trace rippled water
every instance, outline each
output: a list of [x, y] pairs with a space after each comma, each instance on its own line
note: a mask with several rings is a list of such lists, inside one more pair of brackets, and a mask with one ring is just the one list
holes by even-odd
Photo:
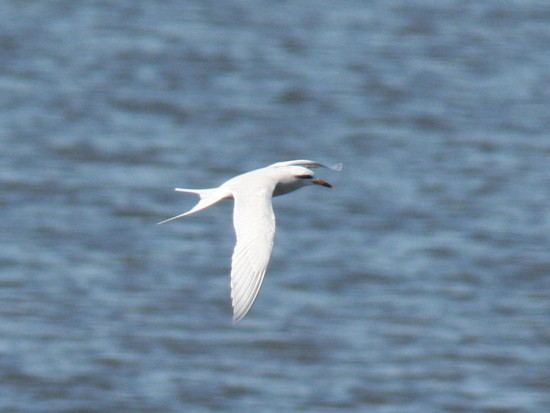
[[[544, 2], [373, 1], [311, 2], [235, 1], [230, 2], [142, 1], [13, 1], [0, 4], [0, 186], [0, 269], [0, 411], [5, 412], [358, 411], [389, 412], [542, 412], [550, 403], [550, 116], [550, 53], [550, 7]], [[193, 205], [194, 197], [173, 193], [172, 187], [212, 187], [237, 174], [278, 161], [298, 158], [345, 163], [343, 172], [319, 171], [336, 189], [309, 188], [275, 200], [278, 228], [275, 250], [264, 287], [251, 313], [236, 327], [231, 326], [229, 267], [234, 238], [229, 201], [182, 221], [159, 227], [154, 224]]]

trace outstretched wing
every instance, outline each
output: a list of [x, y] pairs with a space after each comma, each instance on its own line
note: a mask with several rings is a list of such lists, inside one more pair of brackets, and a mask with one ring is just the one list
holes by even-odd
[[232, 258], [231, 281], [231, 293], [233, 309], [233, 323], [237, 322], [245, 316], [252, 306], [260, 290], [271, 255], [275, 231], [275, 219], [272, 206], [272, 196], [273, 188], [263, 187], [259, 188], [250, 188], [244, 192], [234, 193], [235, 202], [233, 218], [237, 241]]
[[330, 169], [337, 171], [341, 171], [343, 167], [341, 163], [337, 163], [333, 165], [328, 166], [321, 163], [309, 160], [294, 160], [290, 161], [278, 162], [269, 166], [275, 167], [286, 166], [302, 166], [308, 168], [324, 167]]

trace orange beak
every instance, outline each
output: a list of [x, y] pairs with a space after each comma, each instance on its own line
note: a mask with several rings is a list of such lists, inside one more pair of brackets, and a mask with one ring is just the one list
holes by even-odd
[[317, 179], [310, 181], [314, 184], [315, 184], [323, 186], [330, 188], [334, 187], [333, 186], [327, 182], [323, 180], [319, 179]]

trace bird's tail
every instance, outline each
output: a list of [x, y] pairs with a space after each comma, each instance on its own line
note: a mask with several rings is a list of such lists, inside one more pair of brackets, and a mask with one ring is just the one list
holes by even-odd
[[184, 213], [159, 222], [158, 224], [163, 224], [173, 220], [181, 218], [199, 211], [208, 207], [222, 200], [223, 199], [232, 197], [231, 192], [224, 188], [218, 187], [219, 188], [201, 189], [193, 189], [175, 188], [175, 191], [180, 192], [191, 193], [199, 195], [200, 199], [198, 203], [190, 210]]

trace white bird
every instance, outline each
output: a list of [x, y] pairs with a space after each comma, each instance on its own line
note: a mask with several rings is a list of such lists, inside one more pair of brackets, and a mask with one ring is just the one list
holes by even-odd
[[176, 188], [174, 191], [197, 194], [200, 198], [199, 202], [190, 210], [184, 213], [160, 222], [161, 224], [190, 215], [213, 205], [226, 198], [234, 198], [233, 222], [236, 234], [236, 243], [232, 257], [231, 280], [231, 292], [233, 312], [233, 323], [236, 323], [246, 315], [254, 303], [262, 284], [271, 255], [275, 230], [275, 218], [271, 202], [272, 196], [279, 196], [296, 190], [307, 185], [314, 184], [332, 188], [330, 184], [323, 180], [314, 178], [314, 172], [307, 168], [325, 167], [339, 172], [342, 168], [342, 164], [328, 166], [309, 160], [295, 160], [277, 163], [239, 175], [227, 181], [217, 188], [203, 189], [192, 189]]

